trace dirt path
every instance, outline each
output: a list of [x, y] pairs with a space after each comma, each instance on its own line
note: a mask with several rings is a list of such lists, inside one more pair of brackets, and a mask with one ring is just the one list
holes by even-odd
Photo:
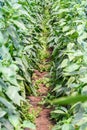
[[32, 111], [36, 111], [34, 112], [37, 113], [37, 118], [35, 119], [36, 129], [37, 130], [52, 130], [52, 123], [50, 119], [50, 111], [52, 110], [47, 108], [43, 105], [38, 104], [42, 101], [43, 97], [47, 95], [48, 91], [49, 91], [48, 88], [44, 82], [45, 82], [47, 75], [48, 77], [48, 72], [40, 72], [37, 70], [35, 70], [32, 78], [33, 83], [35, 86], [38, 82], [38, 86], [37, 91], [38, 95], [37, 97], [35, 96], [29, 96], [30, 103], [32, 106], [30, 109], [31, 113]]

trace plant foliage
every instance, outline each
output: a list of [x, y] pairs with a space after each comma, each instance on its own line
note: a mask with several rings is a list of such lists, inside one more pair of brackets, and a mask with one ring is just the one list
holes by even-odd
[[41, 49], [41, 45], [39, 39], [38, 41], [39, 34], [41, 30], [40, 24], [41, 22], [41, 16], [42, 18], [41, 12], [43, 11], [41, 8], [42, 3], [39, 1], [31, 0], [33, 1], [25, 0], [0, 0], [0, 129], [3, 130], [21, 130], [25, 127], [29, 127], [30, 128], [35, 129], [34, 125], [31, 123], [25, 121], [23, 122], [21, 118], [20, 119], [21, 115], [19, 110], [21, 101], [25, 101], [25, 91], [26, 89], [30, 95], [31, 91], [34, 95], [36, 95], [36, 91], [32, 85], [31, 80], [32, 73], [35, 67], [37, 67], [39, 49]]
[[[77, 129], [82, 130], [84, 127], [84, 130], [87, 128], [86, 124], [87, 122], [87, 118], [86, 120], [87, 114], [86, 115], [87, 107], [87, 103], [83, 103], [78, 102], [81, 101], [82, 97], [80, 100], [78, 95], [87, 95], [87, 1], [85, 0], [80, 1], [81, 0], [56, 0], [52, 2], [50, 13], [51, 15], [50, 24], [51, 26], [49, 27], [51, 31], [50, 34], [48, 43], [49, 47], [53, 47], [52, 60], [53, 58], [53, 64], [50, 72], [52, 76], [52, 84], [53, 88], [52, 92], [54, 93], [56, 99], [51, 103], [55, 104], [56, 102], [55, 109], [52, 113], [52, 118], [54, 118], [57, 122], [58, 120], [58, 125], [52, 130], [61, 130], [59, 129], [73, 130]], [[61, 96], [70, 96], [66, 98], [61, 98], [59, 99], [57, 98]], [[77, 102], [79, 103], [77, 103], [73, 105], [69, 105], [65, 106], [67, 104], [71, 104], [76, 102]], [[64, 106], [59, 106], [59, 104], [63, 104]], [[85, 100], [87, 99], [85, 96]]]
[[[0, 0], [0, 130], [22, 130], [26, 127], [31, 129], [35, 129], [35, 126], [29, 120], [25, 120], [21, 119], [21, 113], [24, 118], [22, 111], [26, 111], [21, 108], [21, 102], [23, 107], [23, 102], [26, 102], [25, 98], [26, 96], [26, 91], [28, 94], [32, 93], [36, 96], [36, 91], [31, 81], [32, 74], [34, 69], [38, 68], [38, 63], [46, 57], [48, 56], [46, 49], [47, 45], [53, 49], [52, 56], [52, 60], [50, 72], [51, 76], [51, 80], [53, 88], [52, 89], [53, 97], [51, 94], [53, 101], [50, 103], [54, 106], [55, 110], [51, 112], [51, 117], [56, 120], [57, 124], [52, 130], [85, 130], [87, 127], [87, 102], [83, 103], [79, 101], [86, 101], [87, 96], [87, 0]], [[44, 50], [42, 53], [42, 49]], [[23, 110], [20, 112], [21, 109]]]

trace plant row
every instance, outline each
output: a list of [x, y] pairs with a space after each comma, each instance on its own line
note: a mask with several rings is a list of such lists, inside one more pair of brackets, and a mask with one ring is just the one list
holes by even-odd
[[[52, 92], [54, 96], [51, 98], [55, 99], [56, 97], [57, 101], [59, 97], [62, 97], [67, 96], [65, 97], [71, 96], [71, 97], [68, 101], [68, 104], [71, 104], [72, 102], [76, 102], [76, 98], [80, 98], [76, 95], [87, 95], [87, 1], [85, 0], [80, 1], [80, 0], [54, 0], [56, 1], [52, 1], [50, 12], [51, 17], [50, 18], [49, 24], [50, 32], [48, 43], [49, 47], [53, 47], [52, 57], [53, 63], [50, 71], [52, 78], [51, 82], [53, 87]], [[51, 117], [56, 120], [57, 124], [53, 129], [54, 130], [81, 130], [85, 130], [87, 127], [87, 102], [83, 103], [79, 102], [75, 103], [72, 105], [66, 105], [66, 101], [65, 104], [63, 103], [61, 103], [65, 105], [59, 105], [57, 102], [55, 106], [54, 104], [55, 110], [51, 113]], [[75, 98], [73, 98], [74, 95]]]
[[22, 103], [27, 101], [25, 99], [26, 95], [26, 91], [28, 94], [32, 93], [36, 96], [36, 91], [32, 85], [31, 80], [32, 73], [35, 67], [37, 67], [38, 59], [38, 53], [41, 48], [41, 46], [40, 42], [38, 38], [40, 34], [41, 28], [40, 26], [42, 21], [42, 13], [43, 9], [41, 7], [43, 3], [42, 3], [38, 0], [37, 2], [34, 0], [31, 1], [27, 0], [1, 0], [0, 3], [0, 129], [3, 130], [22, 130], [26, 127], [32, 128], [36, 128], [35, 127], [31, 122], [27, 121], [21, 119], [21, 114], [23, 115], [26, 113], [21, 113], [20, 110], [21, 104], [24, 104]]

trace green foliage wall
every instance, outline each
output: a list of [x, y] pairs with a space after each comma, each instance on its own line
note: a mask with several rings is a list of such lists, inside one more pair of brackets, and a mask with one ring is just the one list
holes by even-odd
[[[53, 62], [50, 72], [52, 77], [52, 87], [53, 85], [52, 93], [54, 93], [54, 98], [57, 98], [61, 96], [68, 96], [72, 95], [76, 96], [79, 94], [83, 95], [87, 93], [87, 0], [44, 0], [45, 1], [39, 0], [0, 0], [0, 130], [22, 130], [25, 126], [35, 128], [32, 124], [26, 121], [22, 121], [19, 110], [20, 106], [20, 100], [25, 101], [25, 87], [30, 94], [32, 91], [35, 96], [36, 94], [35, 90], [32, 85], [31, 80], [32, 73], [37, 64], [39, 60], [38, 56], [42, 45], [41, 44], [48, 43], [49, 47], [53, 48], [52, 58]], [[59, 124], [53, 130], [58, 130], [62, 129], [71, 130], [78, 129], [82, 130], [86, 128], [87, 116], [87, 103], [78, 103], [71, 106], [70, 105], [64, 106], [54, 105], [55, 109], [52, 113], [52, 118], [56, 120]], [[46, 39], [43, 38], [43, 33], [46, 33]]]
[[[53, 89], [52, 93], [53, 92], [55, 93], [56, 97], [64, 96], [68, 96], [72, 95], [73, 96], [77, 96], [78, 94], [85, 95], [87, 94], [87, 1], [85, 0], [80, 1], [81, 0], [57, 0], [53, 2], [50, 13], [51, 15], [50, 25], [51, 23], [50, 29], [51, 31], [48, 43], [50, 47], [54, 48], [52, 55], [53, 63], [51, 70]], [[56, 110], [52, 113], [52, 117], [58, 120], [58, 124], [55, 128], [56, 130], [65, 129], [69, 130], [74, 129], [78, 129], [82, 130], [83, 127], [86, 128], [87, 126], [85, 126], [85, 122], [87, 122], [86, 115], [83, 114], [86, 113], [87, 109], [87, 103], [81, 104], [82, 103], [78, 103], [73, 105], [73, 110], [70, 111], [70, 106], [64, 107], [59, 107], [59, 105], [56, 105], [55, 108]]]
[[40, 25], [42, 21], [42, 13], [41, 13], [43, 10], [41, 6], [42, 6], [42, 2], [33, 0], [32, 1], [26, 0], [3, 0], [1, 1], [0, 2], [0, 129], [3, 130], [21, 130], [25, 127], [27, 126], [28, 127], [32, 126], [32, 125], [26, 122], [23, 123], [22, 119], [20, 117], [21, 113], [17, 110], [19, 109], [21, 100], [25, 102], [25, 87], [28, 92], [29, 93], [33, 92], [34, 96], [36, 94], [31, 82], [31, 79], [32, 73], [35, 67], [37, 67], [38, 57], [38, 52], [41, 47], [40, 43], [38, 39], [41, 29]]

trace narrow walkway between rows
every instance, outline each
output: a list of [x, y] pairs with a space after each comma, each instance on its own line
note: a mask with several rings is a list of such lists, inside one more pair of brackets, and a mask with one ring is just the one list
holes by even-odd
[[37, 97], [33, 96], [29, 96], [30, 102], [32, 106], [31, 108], [31, 112], [33, 110], [35, 110], [36, 113], [39, 109], [39, 113], [38, 116], [35, 121], [36, 125], [36, 129], [37, 128], [36, 130], [50, 130], [52, 129], [52, 122], [50, 120], [50, 112], [51, 110], [50, 109], [45, 107], [44, 105], [40, 105], [39, 103], [41, 102], [45, 95], [46, 96], [48, 92], [49, 91], [47, 86], [45, 86], [47, 85], [42, 82], [44, 82], [46, 77], [48, 76], [48, 72], [43, 71], [45, 72], [40, 72], [37, 70], [36, 69], [33, 75], [33, 82], [35, 85], [37, 81], [38, 82], [40, 81], [40, 83], [38, 83], [38, 87], [37, 92], [38, 92], [38, 96]]

